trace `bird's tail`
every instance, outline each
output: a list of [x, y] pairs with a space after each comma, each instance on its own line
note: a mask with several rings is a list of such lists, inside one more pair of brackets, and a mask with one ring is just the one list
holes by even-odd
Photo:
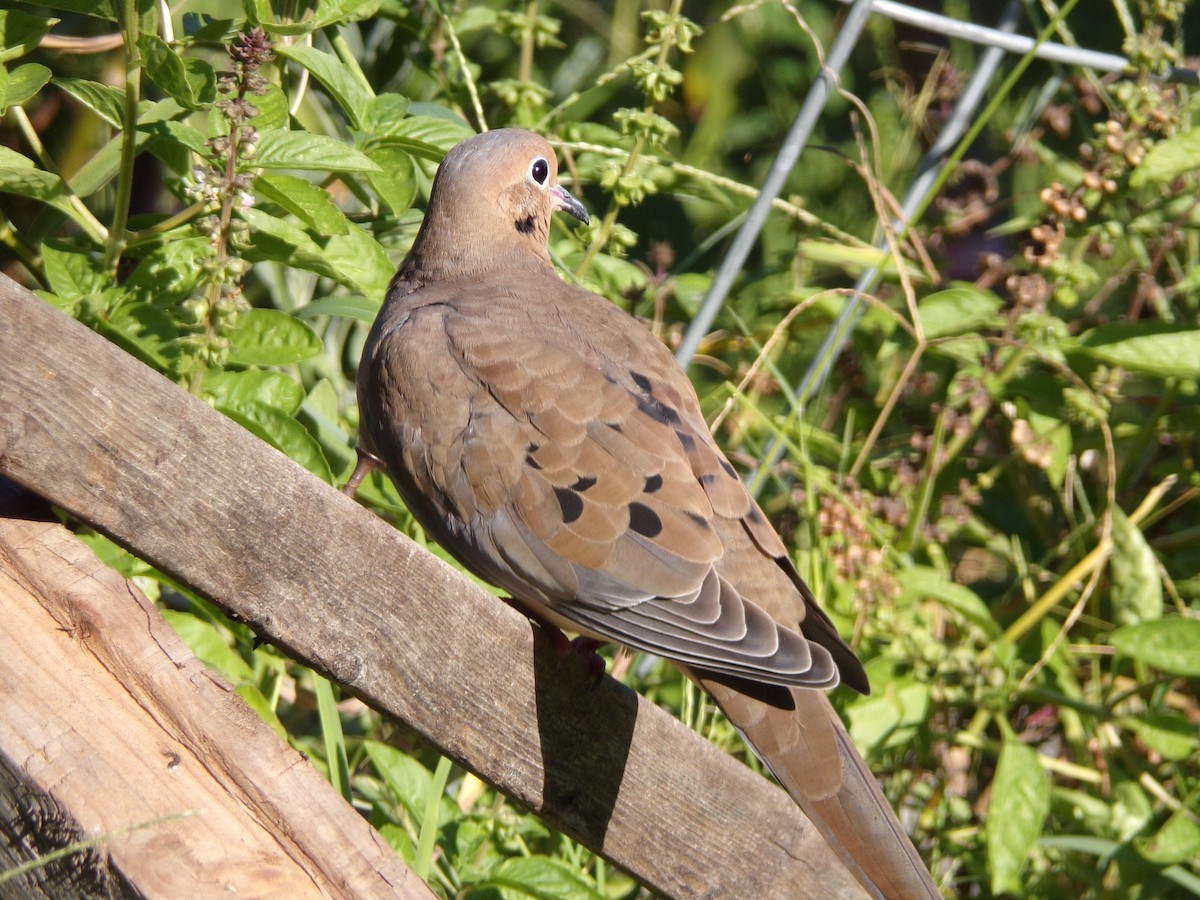
[[782, 704], [764, 702], [723, 682], [701, 675], [694, 676], [743, 735], [853, 875], [873, 897], [881, 898], [942, 898], [923, 863], [822, 690], [782, 689], [788, 695]]

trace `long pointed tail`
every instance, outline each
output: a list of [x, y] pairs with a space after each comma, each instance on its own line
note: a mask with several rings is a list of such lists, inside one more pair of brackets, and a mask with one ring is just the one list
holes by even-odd
[[702, 676], [698, 681], [709, 692], [732, 723], [738, 728], [863, 887], [876, 898], [942, 898], [925, 866], [823, 692], [798, 689], [788, 691], [794, 709], [779, 708]]

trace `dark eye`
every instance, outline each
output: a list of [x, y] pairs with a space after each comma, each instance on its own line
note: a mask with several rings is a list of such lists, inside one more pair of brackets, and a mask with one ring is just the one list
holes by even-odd
[[549, 166], [546, 159], [539, 157], [532, 162], [529, 170], [530, 176], [538, 185], [545, 185], [549, 175]]

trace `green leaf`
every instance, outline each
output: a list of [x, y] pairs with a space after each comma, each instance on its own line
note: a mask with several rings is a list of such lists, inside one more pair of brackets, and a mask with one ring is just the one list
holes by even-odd
[[199, 59], [182, 57], [165, 41], [152, 34], [143, 34], [138, 41], [138, 47], [143, 56], [147, 76], [160, 88], [186, 109], [201, 109], [212, 103], [216, 95], [216, 84], [215, 73], [209, 64]]
[[857, 698], [846, 710], [849, 731], [856, 745], [867, 755], [881, 746], [895, 746], [912, 741], [916, 729], [928, 721], [930, 705], [929, 685], [909, 681], [889, 683], [885, 689], [869, 697]]
[[1156, 556], [1139, 528], [1133, 524], [1119, 507], [1113, 506], [1112, 526], [1113, 554], [1111, 562], [1111, 595], [1114, 621], [1121, 626], [1161, 618], [1163, 611], [1163, 589]]
[[1200, 129], [1193, 128], [1156, 143], [1147, 151], [1144, 158], [1130, 176], [1130, 184], [1135, 187], [1150, 185], [1166, 185], [1181, 176], [1197, 172], [1200, 168]]
[[228, 363], [235, 365], [287, 365], [318, 355], [323, 346], [320, 338], [311, 328], [292, 316], [277, 310], [254, 308], [237, 317], [235, 325], [225, 333], [232, 346]]
[[252, 208], [237, 211], [239, 216], [252, 226], [251, 240], [253, 245], [242, 253], [244, 257], [252, 261], [272, 260], [328, 277], [355, 290], [360, 290], [353, 281], [348, 281], [346, 275], [332, 266], [326, 258], [322, 249], [302, 228], [257, 209]]
[[51, 78], [52, 73], [49, 68], [41, 64], [27, 63], [9, 72], [3, 98], [0, 96], [0, 114], [6, 112], [9, 107], [18, 106], [37, 94]]
[[1137, 836], [1133, 840], [1134, 846], [1143, 857], [1152, 862], [1161, 865], [1192, 862], [1200, 858], [1200, 828], [1191, 818], [1191, 812], [1185, 807], [1175, 811], [1154, 837]]
[[36, 49], [41, 39], [53, 25], [59, 23], [59, 19], [33, 15], [13, 9], [0, 9], [0, 64], [19, 57]]
[[1125, 655], [1166, 672], [1193, 678], [1200, 677], [1200, 620], [1175, 616], [1160, 619], [1127, 626], [1110, 633], [1109, 643]]
[[525, 900], [530, 897], [536, 900], [605, 900], [605, 895], [579, 871], [556, 858], [535, 855], [522, 857], [514, 857], [503, 860], [492, 871], [483, 884], [499, 888], [501, 896], [507, 900]]
[[263, 132], [254, 157], [245, 164], [250, 168], [312, 170], [370, 174], [379, 171], [379, 166], [362, 153], [338, 140], [322, 135], [314, 135], [303, 132], [278, 130]]
[[117, 129], [122, 128], [124, 99], [124, 91], [120, 88], [84, 79], [55, 77], [51, 82], [86, 107], [94, 112], [109, 125]]
[[318, 715], [321, 725], [328, 776], [332, 786], [348, 803], [352, 801], [344, 732], [338, 711], [333, 686], [327, 679], [313, 671], [311, 676], [318, 707]]
[[298, 309], [293, 314], [300, 319], [309, 319], [321, 316], [335, 316], [358, 319], [369, 324], [373, 322], [379, 312], [380, 304], [365, 297], [352, 295], [340, 295], [323, 298]]
[[346, 233], [350, 226], [345, 216], [325, 190], [297, 176], [276, 174], [261, 176], [255, 180], [255, 188], [258, 193], [289, 211], [315, 232], [325, 236]]
[[965, 283], [955, 283], [946, 289], [926, 296], [919, 302], [918, 312], [926, 339], [933, 339], [975, 333], [993, 325], [1004, 302], [993, 293]]
[[331, 25], [353, 22], [372, 17], [379, 9], [382, 0], [324, 0], [316, 7], [316, 12], [306, 14], [306, 18], [298, 22], [276, 22], [270, 4], [262, 0], [257, 0], [255, 4], [257, 18], [268, 33], [276, 35], [303, 35]]
[[192, 296], [203, 278], [204, 267], [215, 251], [206, 237], [170, 239], [144, 257], [122, 287], [145, 302], [165, 307]]
[[66, 185], [59, 176], [38, 168], [34, 161], [13, 150], [0, 146], [0, 192], [23, 196], [43, 202], [65, 213], [73, 219], [78, 220], [78, 213], [71, 205], [67, 198]]
[[1160, 713], [1143, 713], [1137, 716], [1124, 717], [1118, 720], [1120, 725], [1136, 734], [1153, 751], [1170, 760], [1182, 760], [1188, 758], [1200, 745], [1200, 735], [1193, 724], [1185, 717], [1179, 714], [1168, 712]]
[[1100, 326], [1082, 335], [1079, 342], [1080, 349], [1092, 358], [1137, 373], [1161, 377], [1200, 378], [1200, 330], [1163, 323], [1147, 322], [1122, 322]]
[[384, 144], [402, 148], [417, 156], [439, 163], [450, 148], [475, 133], [464, 121], [429, 115], [410, 115], [391, 124], [380, 122], [380, 129], [376, 132]]
[[1001, 750], [993, 781], [985, 828], [988, 867], [991, 879], [991, 889], [994, 894], [1008, 893], [1021, 894], [1023, 885], [1019, 876], [1041, 832], [1050, 807], [1050, 779], [1040, 765], [1035, 751], [1011, 737], [1006, 737]]
[[99, 260], [86, 253], [66, 248], [61, 249], [53, 244], [47, 243], [42, 245], [42, 259], [46, 277], [53, 292], [64, 299], [75, 300], [100, 292], [111, 284]]
[[898, 578], [905, 598], [916, 601], [931, 597], [935, 599], [981, 629], [988, 637], [993, 638], [1000, 636], [1000, 628], [982, 599], [971, 589], [951, 581], [935, 568], [922, 566], [913, 566], [900, 571]]
[[145, 302], [122, 303], [108, 319], [99, 321], [96, 326], [97, 330], [149, 365], [161, 372], [169, 372], [179, 354], [178, 341], [181, 335], [177, 321], [162, 309]]
[[372, 91], [359, 80], [346, 64], [333, 55], [302, 44], [289, 45], [276, 48], [278, 55], [291, 59], [309, 71], [325, 88], [333, 98], [347, 112], [354, 128], [362, 128], [369, 108], [375, 97]]
[[168, 120], [148, 124], [144, 130], [154, 134], [159, 138], [158, 145], [165, 140], [196, 154], [207, 157], [209, 150], [207, 139], [202, 132], [186, 123], [174, 120]]
[[332, 473], [319, 445], [303, 425], [294, 418], [273, 407], [258, 403], [248, 403], [234, 406], [218, 406], [219, 411], [277, 449], [327, 483], [332, 483]]
[[253, 101], [259, 112], [253, 123], [261, 134], [271, 130], [281, 130], [286, 129], [289, 123], [288, 99], [280, 86], [271, 81], [266, 87], [264, 93], [255, 97]]
[[[799, 242], [798, 251], [804, 258], [813, 262], [835, 266], [850, 274], [856, 275], [870, 268], [877, 267], [885, 277], [895, 277], [897, 272], [895, 255], [888, 251], [875, 248], [854, 246], [821, 239], [807, 239]], [[918, 282], [925, 282], [929, 279], [915, 266], [907, 266], [909, 277]]]
[[369, 232], [359, 226], [353, 226], [343, 235], [335, 235], [329, 238], [325, 245], [325, 256], [335, 268], [344, 273], [347, 282], [352, 280], [367, 297], [378, 298], [381, 302], [396, 268], [382, 247]]
[[234, 685], [254, 683], [254, 674], [252, 668], [231, 646], [226, 636], [214, 625], [197, 617], [191, 613], [168, 609], [162, 609], [161, 614], [197, 658], [207, 666], [221, 674], [227, 680]]
[[235, 692], [258, 714], [260, 718], [274, 730], [281, 740], [287, 742], [288, 734], [271, 704], [256, 685], [250, 684], [242, 684], [235, 687]]
[[374, 145], [366, 147], [364, 151], [367, 157], [379, 166], [381, 171], [368, 175], [368, 181], [382, 201], [397, 215], [410, 208], [417, 193], [416, 166], [410, 154], [399, 147]]
[[368, 133], [387, 133], [394, 125], [407, 116], [412, 102], [405, 96], [394, 93], [385, 93], [373, 97], [367, 106], [365, 115], [361, 126], [362, 130]]
[[283, 372], [253, 369], [241, 371], [210, 369], [205, 372], [201, 388], [217, 407], [239, 408], [254, 404], [260, 404], [272, 407], [289, 416], [294, 415], [298, 410], [305, 397], [304, 390], [293, 378]]
[[[1118, 837], [1123, 841], [1129, 840], [1146, 829], [1154, 817], [1154, 804], [1146, 792], [1135, 782], [1127, 780], [1120, 780], [1113, 786], [1112, 793], [1110, 829], [1115, 831]], [[1119, 771], [1116, 776], [1121, 777]]]
[[[365, 740], [363, 746], [375, 769], [413, 819], [418, 822], [423, 819], [434, 784], [433, 774], [415, 759], [390, 746], [375, 741]], [[440, 808], [439, 822], [443, 824], [454, 818], [457, 809], [447, 797], [439, 798]]]

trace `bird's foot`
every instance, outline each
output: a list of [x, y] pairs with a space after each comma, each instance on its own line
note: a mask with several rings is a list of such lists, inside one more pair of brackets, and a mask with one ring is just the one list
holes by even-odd
[[572, 640], [555, 624], [547, 620], [532, 608], [516, 598], [510, 597], [502, 597], [505, 603], [536, 623], [551, 646], [560, 661], [569, 657], [580, 658], [596, 682], [605, 674], [606, 668], [605, 660], [597, 651], [605, 642], [581, 635]]
[[356, 448], [357, 456], [357, 465], [342, 490], [347, 495], [353, 497], [362, 481], [372, 470], [383, 467], [383, 461], [360, 446]]

